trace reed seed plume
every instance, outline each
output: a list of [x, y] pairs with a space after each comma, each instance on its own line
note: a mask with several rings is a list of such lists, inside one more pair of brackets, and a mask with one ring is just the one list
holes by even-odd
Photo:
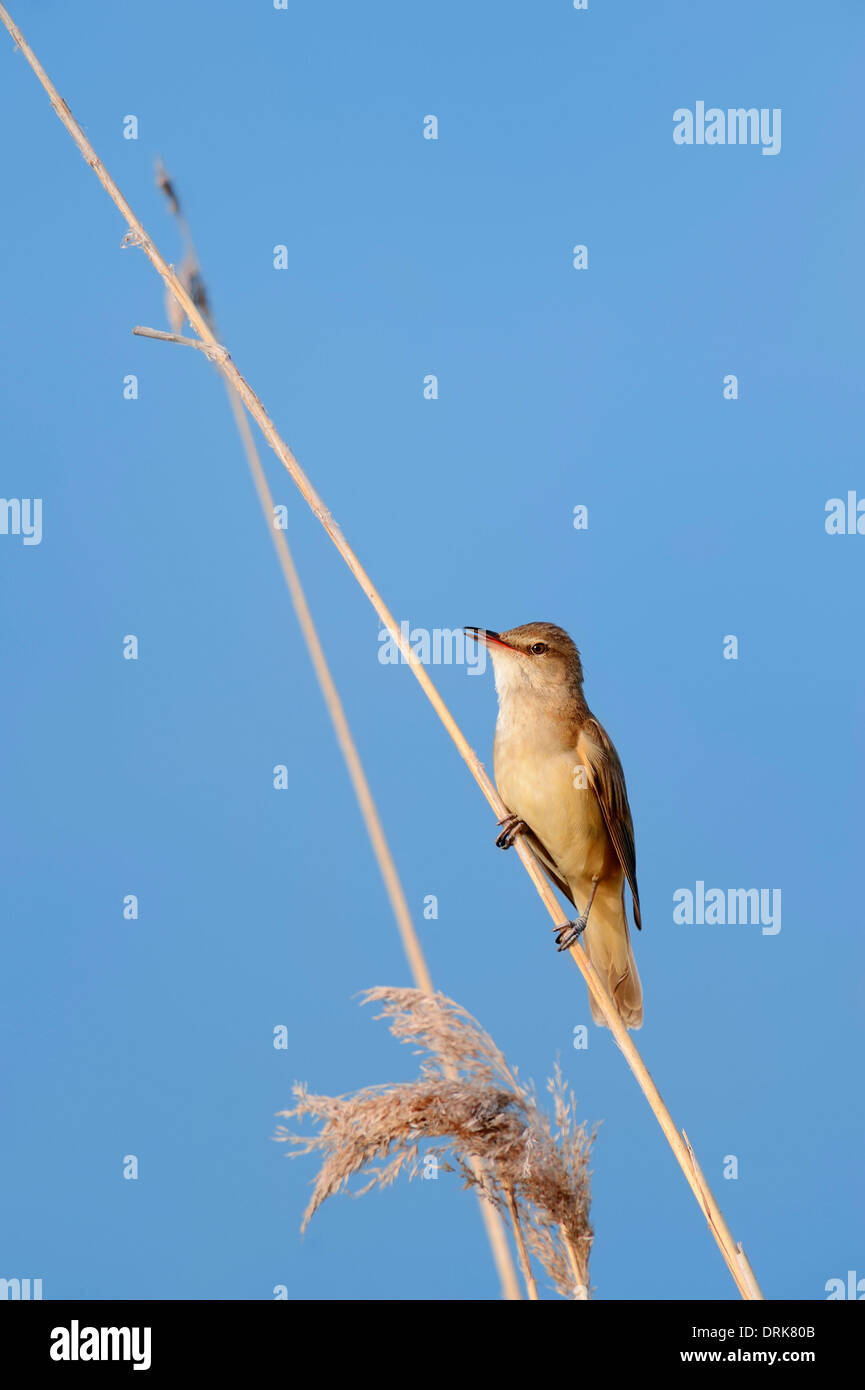
[[[210, 327], [215, 331], [215, 324], [207, 290], [188, 223], [182, 209], [176, 187], [161, 160], [157, 160], [155, 168], [155, 183], [167, 200], [169, 211], [178, 221], [185, 248], [184, 258], [177, 269], [177, 276], [189, 295], [195, 307], [199, 310]], [[166, 312], [173, 331], [180, 334], [184, 325], [185, 317], [173, 294], [166, 287]]]
[[493, 1041], [472, 1016], [441, 993], [430, 994], [413, 989], [379, 987], [365, 992], [363, 1002], [379, 1004], [393, 1036], [416, 1047], [422, 1058], [416, 1081], [369, 1086], [344, 1097], [313, 1095], [302, 1082], [294, 1085], [295, 1106], [278, 1114], [285, 1119], [310, 1120], [318, 1127], [314, 1134], [296, 1134], [280, 1124], [275, 1139], [291, 1146], [291, 1158], [316, 1153], [323, 1158], [303, 1220], [303, 1230], [323, 1202], [360, 1176], [364, 1183], [353, 1195], [360, 1196], [374, 1187], [388, 1187], [404, 1172], [412, 1179], [433, 1157], [440, 1171], [459, 1173], [464, 1187], [478, 1187], [513, 1224], [518, 1247], [524, 1242], [563, 1298], [587, 1298], [589, 1252], [591, 1247], [589, 1155], [593, 1138], [577, 1120], [575, 1098], [565, 1085], [558, 1067], [547, 1086], [552, 1098], [552, 1114], [540, 1107], [533, 1086], [521, 1082]]
[[173, 184], [161, 160], [157, 160], [155, 174], [156, 185], [164, 194], [168, 200], [170, 212], [175, 215], [180, 215], [179, 199]]

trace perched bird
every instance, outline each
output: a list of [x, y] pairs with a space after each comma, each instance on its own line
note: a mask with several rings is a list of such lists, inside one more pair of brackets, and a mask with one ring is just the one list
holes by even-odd
[[[492, 659], [499, 706], [494, 745], [494, 773], [499, 793], [510, 810], [496, 844], [509, 849], [518, 833], [524, 833], [551, 880], [582, 914], [577, 921], [558, 929], [559, 950], [568, 949], [580, 936], [626, 1027], [639, 1029], [643, 1020], [642, 990], [631, 947], [625, 904], [625, 880], [631, 888], [635, 925], [641, 927], [633, 826], [622, 767], [613, 743], [585, 702], [580, 652], [566, 632], [551, 623], [531, 623], [500, 633], [468, 627], [465, 632], [486, 645]], [[595, 1023], [605, 1022], [590, 997]]]

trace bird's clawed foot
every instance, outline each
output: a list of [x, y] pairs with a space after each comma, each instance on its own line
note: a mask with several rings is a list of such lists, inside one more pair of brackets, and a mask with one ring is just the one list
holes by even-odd
[[585, 930], [587, 923], [587, 914], [584, 913], [575, 921], [562, 924], [553, 928], [557, 934], [556, 939], [557, 947], [560, 952], [567, 950], [577, 942]]
[[528, 830], [527, 824], [512, 812], [496, 823], [503, 827], [495, 841], [496, 846], [505, 850], [511, 848], [517, 835]]
[[557, 945], [560, 952], [570, 949], [579, 940], [586, 928], [597, 888], [598, 882], [597, 874], [592, 880], [592, 889], [585, 910], [575, 922], [568, 922], [560, 926], [555, 927]]

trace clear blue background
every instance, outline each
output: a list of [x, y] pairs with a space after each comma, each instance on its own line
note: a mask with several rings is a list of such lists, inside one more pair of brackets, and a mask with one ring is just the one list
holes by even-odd
[[[158, 153], [179, 185], [224, 338], [399, 617], [426, 628], [559, 621], [583, 649], [589, 702], [618, 743], [634, 809], [645, 930], [636, 944], [648, 1009], [640, 1047], [770, 1297], [823, 1298], [826, 1280], [864, 1272], [861, 1049], [865, 986], [861, 879], [863, 536], [826, 536], [825, 501], [865, 487], [862, 454], [861, 5], [606, 3], [348, 3], [68, 4], [12, 2], [13, 15], [165, 255], [181, 260], [178, 231], [152, 181]], [[355, 999], [364, 986], [410, 983], [405, 960], [215, 372], [199, 354], [131, 337], [134, 323], [165, 327], [163, 287], [140, 251], [119, 249], [125, 227], [4, 32], [1, 36], [3, 496], [44, 498], [43, 544], [1, 536], [3, 837], [1, 1275], [43, 1278], [45, 1297], [268, 1298], [280, 1283], [296, 1298], [494, 1298], [498, 1288], [476, 1207], [452, 1177], [329, 1202], [300, 1239], [313, 1161], [288, 1161], [270, 1137], [295, 1077], [326, 1094], [416, 1074], [416, 1062]], [[590, 1017], [576, 968], [553, 950], [548, 919], [517, 860], [493, 849], [494, 820], [407, 669], [378, 664], [377, 619], [277, 462], [265, 459], [438, 984], [480, 1019], [524, 1076], [542, 1083], [559, 1055], [587, 1123], [602, 1122], [594, 1157], [594, 1280], [599, 1298], [735, 1297], [734, 1287], [655, 1121], [607, 1033], [592, 1028], [587, 1052], [573, 1051], [573, 1028]], [[674, 146], [672, 111], [696, 103], [783, 108], [782, 151]], [[701, 879], [709, 886], [782, 888], [783, 930], [674, 925], [672, 893]], [[496, 708], [491, 679], [445, 666], [432, 672], [473, 744], [488, 763]], [[272, 790], [274, 764], [289, 765], [291, 790]], [[140, 637], [139, 662], [121, 659], [124, 634]], [[125, 893], [140, 895], [140, 920], [122, 919]], [[570, 266], [576, 242], [589, 245], [589, 271]], [[425, 374], [439, 375], [439, 401], [422, 399]], [[739, 661], [722, 659], [724, 635], [739, 636]], [[440, 118], [438, 142], [421, 138], [427, 113]], [[139, 116], [139, 140], [122, 139], [124, 115]], [[728, 372], [739, 375], [740, 400], [721, 397]], [[290, 270], [273, 270], [275, 244], [288, 245]], [[139, 376], [140, 399], [123, 400], [125, 374]], [[439, 920], [422, 919], [424, 895], [438, 895]], [[127, 1153], [141, 1162], [138, 1182], [121, 1177]], [[722, 1179], [726, 1154], [739, 1157], [739, 1180]], [[578, 503], [589, 506], [589, 531], [571, 526]]]

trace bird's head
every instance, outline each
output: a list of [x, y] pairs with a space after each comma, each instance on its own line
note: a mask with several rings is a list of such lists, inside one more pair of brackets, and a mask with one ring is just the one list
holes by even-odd
[[546, 695], [550, 698], [568, 696], [580, 692], [583, 676], [579, 651], [570, 637], [562, 628], [547, 622], [533, 622], [502, 632], [466, 626], [466, 633], [486, 646], [492, 658], [496, 685], [500, 698], [523, 691]]

